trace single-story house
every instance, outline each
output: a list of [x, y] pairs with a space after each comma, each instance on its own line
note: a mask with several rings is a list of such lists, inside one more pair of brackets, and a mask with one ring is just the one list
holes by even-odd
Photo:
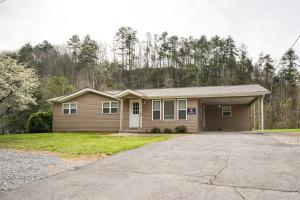
[[264, 125], [263, 108], [263, 100], [265, 95], [271, 92], [259, 85], [254, 84], [252, 85], [217, 86], [152, 89], [133, 90], [129, 89], [121, 91], [99, 91], [87, 88], [66, 96], [53, 98], [49, 100], [53, 106], [53, 131], [108, 131], [119, 132], [150, 131], [153, 127], [157, 127], [161, 129], [169, 128], [173, 129], [179, 125], [183, 125], [187, 127], [188, 132], [211, 131], [241, 131], [250, 130], [256, 127], [255, 122], [258, 121], [258, 128], [263, 129]]

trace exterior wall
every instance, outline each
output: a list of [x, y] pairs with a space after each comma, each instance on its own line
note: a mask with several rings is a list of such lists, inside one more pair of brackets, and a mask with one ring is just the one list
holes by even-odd
[[[62, 131], [119, 131], [120, 122], [119, 113], [115, 114], [102, 114], [102, 101], [116, 101], [116, 100], [108, 97], [92, 93], [87, 93], [63, 103], [77, 102], [77, 114], [63, 115], [62, 112], [62, 103], [53, 103], [53, 132]], [[118, 112], [121, 111], [119, 107]], [[120, 108], [120, 102], [119, 105]]]
[[143, 104], [143, 111], [142, 109], [143, 114], [142, 118], [143, 124], [143, 130], [150, 130], [154, 127], [157, 127], [161, 129], [161, 131], [166, 128], [170, 128], [174, 129], [176, 126], [180, 125], [184, 125], [186, 126], [188, 130], [186, 131], [191, 132], [198, 132], [198, 100], [196, 99], [187, 99], [187, 108], [196, 108], [196, 114], [192, 115], [187, 115], [187, 120], [177, 120], [177, 99], [174, 100], [176, 100], [175, 109], [175, 120], [163, 120], [163, 100], [161, 100], [161, 120], [152, 120], [152, 100], [145, 100], [145, 104]]
[[205, 105], [205, 130], [214, 131], [220, 130], [227, 131], [225, 130], [231, 131], [229, 130], [242, 131], [251, 130], [251, 112], [250, 105], [231, 105], [232, 107], [232, 116], [230, 117], [222, 117], [222, 108], [219, 108], [218, 105]]
[[129, 99], [124, 99], [123, 102], [123, 119], [122, 126], [123, 130], [128, 130], [129, 128], [129, 105], [130, 107]]
[[[204, 110], [204, 106], [199, 99], [193, 98], [191, 99], [187, 99], [187, 108], [196, 108], [196, 114], [192, 115], [187, 114], [187, 120], [177, 120], [177, 99], [174, 100], [176, 101], [175, 108], [175, 120], [163, 120], [163, 100], [161, 100], [161, 120], [152, 120], [152, 100], [142, 100], [146, 102], [142, 106], [142, 130], [150, 130], [154, 127], [158, 127], [162, 131], [166, 128], [174, 128], [179, 125], [185, 125], [189, 132], [197, 132], [203, 130], [251, 130], [251, 110], [249, 105], [232, 105], [232, 117], [222, 117], [222, 110], [216, 105], [206, 105]], [[65, 115], [62, 114], [62, 103], [53, 103], [53, 131], [114, 131], [112, 132], [119, 131], [120, 123], [120, 114], [102, 114], [102, 101], [115, 101], [117, 100], [101, 95], [92, 93], [88, 93], [65, 102], [66, 103], [77, 102], [77, 114]], [[126, 97], [123, 101], [123, 113], [122, 130], [129, 130], [129, 97], [132, 100], [133, 96]], [[205, 127], [203, 127], [203, 119], [205, 116]], [[120, 112], [120, 101], [119, 106], [118, 112]]]

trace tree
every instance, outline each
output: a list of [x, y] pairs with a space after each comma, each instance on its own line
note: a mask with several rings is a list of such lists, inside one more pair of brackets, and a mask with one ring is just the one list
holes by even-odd
[[78, 63], [79, 56], [81, 51], [81, 41], [78, 35], [77, 36], [76, 34], [72, 36], [67, 43], [67, 44], [70, 49], [72, 54], [72, 58], [75, 64]]
[[133, 63], [135, 50], [135, 46], [138, 40], [136, 34], [137, 36], [137, 31], [134, 30], [130, 27], [126, 27], [122, 26], [124, 27], [119, 28], [115, 36], [116, 46], [117, 44], [117, 49], [121, 51], [122, 63], [123, 69], [130, 69], [130, 71], [133, 67]]
[[289, 49], [284, 55], [282, 58], [282, 68], [283, 77], [286, 82], [288, 86], [295, 87], [296, 85], [299, 81], [299, 73], [297, 69], [298, 66], [299, 68], [299, 57], [296, 55], [294, 50], [293, 49]]
[[81, 69], [92, 66], [96, 65], [98, 57], [97, 55], [98, 53], [99, 47], [96, 41], [92, 39], [91, 39], [89, 35], [86, 35], [81, 45], [81, 51], [80, 51], [78, 59], [79, 59], [79, 69]]
[[296, 127], [297, 121], [297, 114], [298, 116], [297, 109], [298, 90], [297, 86], [299, 82], [299, 73], [297, 68], [299, 67], [299, 58], [295, 53], [294, 49], [289, 49], [284, 55], [282, 58], [282, 63], [281, 61], [282, 66], [281, 75], [284, 82], [285, 90], [287, 94], [286, 96], [290, 97], [290, 98], [285, 98], [285, 101], [289, 101], [289, 99], [290, 99], [290, 104], [289, 108], [290, 112], [289, 118], [291, 123], [290, 126], [295, 127]]
[[275, 73], [275, 69], [273, 64], [273, 60], [268, 53], [265, 55], [261, 54], [259, 60], [261, 71], [261, 80], [263, 85], [272, 91], [273, 81], [273, 80]]
[[69, 83], [69, 81], [66, 77], [62, 76], [58, 75], [60, 76], [54, 76], [49, 79], [46, 85], [44, 98], [46, 99], [59, 96], [63, 96], [70, 93], [74, 91], [74, 90], [73, 86]]
[[7, 114], [13, 110], [23, 110], [27, 109], [30, 104], [35, 104], [36, 100], [34, 96], [39, 84], [37, 76], [34, 69], [30, 68], [26, 68], [23, 64], [18, 64], [16, 60], [6, 57], [0, 56], [0, 90], [1, 91], [0, 96], [0, 120], [2, 120]]
[[249, 59], [247, 49], [245, 45], [243, 43], [240, 48], [238, 50], [238, 60], [234, 78], [235, 79], [234, 83], [236, 84], [240, 84], [251, 83], [254, 69], [251, 59]]
[[30, 67], [33, 63], [34, 62], [33, 49], [32, 45], [30, 43], [26, 43], [25, 45], [21, 47], [20, 51], [18, 53], [18, 62], [22, 63], [26, 63], [29, 64]]
[[37, 45], [33, 48], [33, 52], [34, 62], [30, 63], [31, 64], [35, 67], [39, 75], [44, 77], [45, 76], [52, 75], [50, 74], [56, 73], [56, 62], [58, 58], [59, 53], [58, 52], [52, 44], [45, 40]]

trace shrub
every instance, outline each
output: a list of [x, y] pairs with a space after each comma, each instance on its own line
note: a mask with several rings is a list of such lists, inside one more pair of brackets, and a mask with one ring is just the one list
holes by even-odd
[[164, 133], [172, 133], [173, 132], [172, 129], [168, 128], [165, 128], [164, 131]]
[[187, 131], [187, 130], [186, 126], [182, 125], [181, 126], [177, 126], [175, 129], [175, 132], [178, 133], [186, 133]]
[[27, 131], [30, 133], [41, 133], [52, 132], [52, 113], [51, 111], [45, 112], [40, 111], [30, 115], [27, 122]]
[[152, 128], [150, 132], [153, 133], [160, 133], [160, 129], [156, 127], [155, 127], [153, 128]]

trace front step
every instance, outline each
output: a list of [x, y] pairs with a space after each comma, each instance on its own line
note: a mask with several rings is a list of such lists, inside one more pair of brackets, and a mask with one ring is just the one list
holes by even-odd
[[119, 133], [144, 133], [144, 130], [136, 129], [129, 129], [125, 130], [120, 130]]

